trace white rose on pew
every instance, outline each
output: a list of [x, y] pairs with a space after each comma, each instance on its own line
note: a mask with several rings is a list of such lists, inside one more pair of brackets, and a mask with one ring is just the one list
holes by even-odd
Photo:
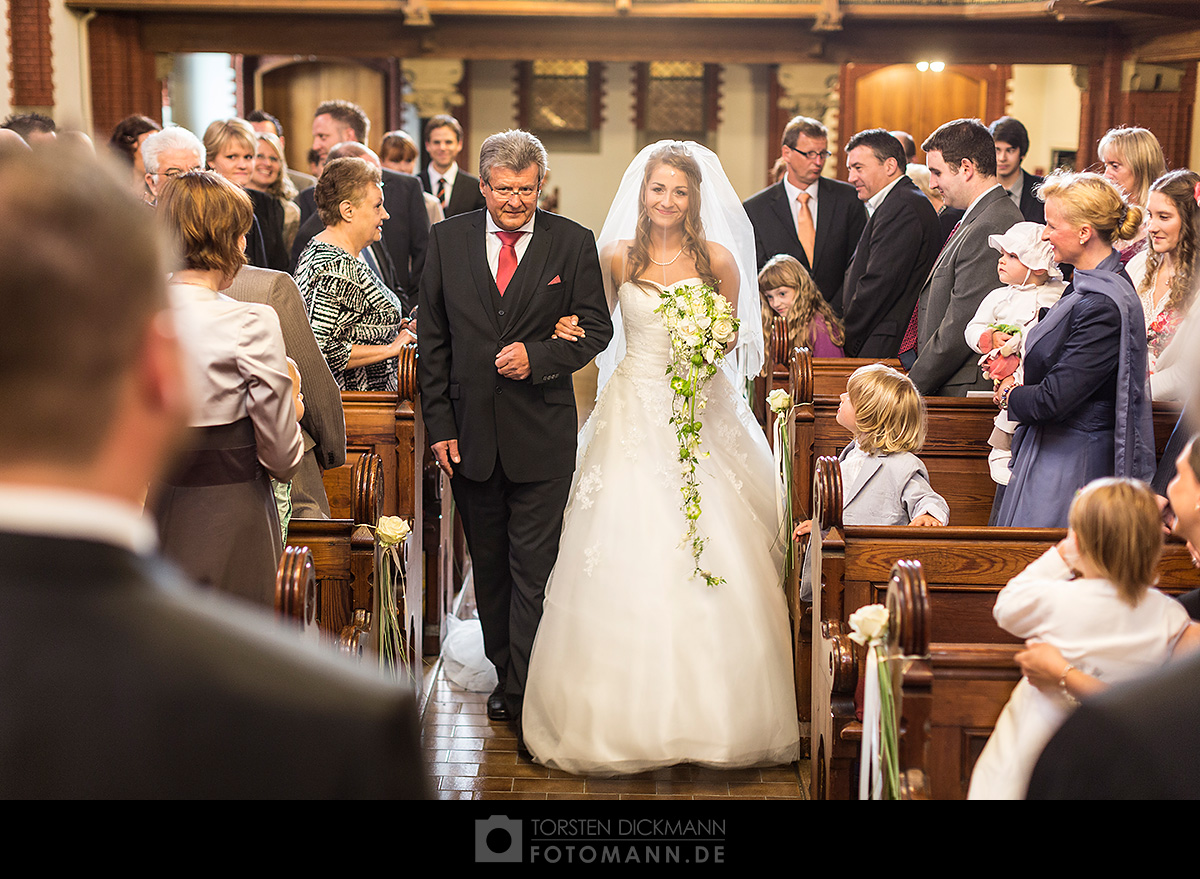
[[767, 397], [767, 403], [770, 409], [776, 413], [781, 414], [788, 411], [792, 405], [791, 397], [787, 391], [780, 388], [771, 391]]
[[400, 543], [407, 537], [411, 530], [406, 520], [396, 516], [385, 516], [380, 518], [376, 530], [376, 534], [381, 546], [386, 548]]
[[860, 645], [865, 645], [870, 642], [880, 640], [886, 632], [889, 619], [889, 614], [885, 606], [881, 604], [871, 604], [863, 607], [851, 614], [849, 621], [852, 632], [849, 637]]

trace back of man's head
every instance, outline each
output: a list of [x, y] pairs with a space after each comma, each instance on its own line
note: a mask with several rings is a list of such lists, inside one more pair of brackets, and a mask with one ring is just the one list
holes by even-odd
[[906, 164], [915, 162], [916, 153], [916, 144], [911, 134], [902, 130], [893, 130], [888, 132], [899, 141], [904, 149], [906, 160]]
[[997, 172], [995, 144], [991, 134], [979, 119], [964, 119], [946, 122], [933, 132], [921, 146], [925, 152], [935, 151], [941, 153], [943, 161], [952, 169], [958, 169], [963, 159], [971, 161], [975, 166], [978, 173], [985, 177], [994, 177]]
[[338, 158], [362, 158], [378, 168], [382, 167], [379, 157], [375, 152], [361, 143], [348, 141], [336, 145], [330, 150], [326, 159], [326, 164]]
[[366, 143], [370, 127], [370, 120], [361, 107], [349, 101], [343, 100], [330, 100], [320, 104], [314, 114], [314, 118], [323, 115], [328, 115], [340, 125], [351, 130], [354, 135], [354, 139], [361, 143]]
[[142, 348], [151, 318], [165, 307], [165, 265], [152, 211], [128, 194], [128, 186], [98, 161], [62, 156], [57, 145], [39, 151], [5, 155], [0, 163], [0, 280], [0, 412], [0, 456], [6, 466], [26, 464], [81, 465], [93, 460], [109, 428], [119, 395]]
[[26, 114], [13, 114], [4, 119], [0, 127], [14, 131], [27, 141], [31, 141], [31, 135], [50, 135], [56, 133], [56, 124], [52, 118], [39, 113], [28, 113]]

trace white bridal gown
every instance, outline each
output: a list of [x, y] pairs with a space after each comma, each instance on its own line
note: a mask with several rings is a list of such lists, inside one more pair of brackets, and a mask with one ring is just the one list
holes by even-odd
[[544, 614], [535, 641], [524, 702], [523, 729], [526, 745], [538, 762], [578, 774], [628, 773], [685, 762], [727, 767], [795, 761], [799, 740], [788, 618], [779, 576], [784, 541], [778, 530], [775, 467], [761, 427], [721, 371], [708, 382], [700, 450], [711, 454], [698, 465], [702, 503], [699, 531], [707, 540], [700, 565], [728, 582], [711, 588], [693, 575], [690, 547], [681, 545], [687, 525], [680, 507], [682, 485], [667, 366], [670, 343], [660, 315], [653, 314], [660, 297], [628, 282], [618, 290], [628, 352], [604, 388], [580, 436], [579, 454], [558, 557], [547, 587]]

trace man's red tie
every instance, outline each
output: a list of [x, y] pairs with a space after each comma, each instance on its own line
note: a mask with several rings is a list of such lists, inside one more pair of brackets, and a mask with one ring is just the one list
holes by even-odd
[[496, 282], [500, 294], [502, 297], [517, 268], [517, 257], [515, 249], [515, 244], [524, 233], [519, 232], [498, 231], [497, 235], [502, 244], [499, 256]]
[[[902, 354], [916, 348], [918, 336], [918, 319], [919, 299], [918, 304], [915, 306], [909, 323], [904, 334], [899, 352]], [[942, 248], [943, 251], [961, 224], [961, 219], [953, 228]]]

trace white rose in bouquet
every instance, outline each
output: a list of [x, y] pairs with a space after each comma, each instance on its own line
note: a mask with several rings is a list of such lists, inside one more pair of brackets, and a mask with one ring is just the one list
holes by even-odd
[[713, 336], [718, 342], [725, 343], [733, 336], [734, 329], [732, 321], [724, 317], [719, 319], [713, 324], [712, 331]]

